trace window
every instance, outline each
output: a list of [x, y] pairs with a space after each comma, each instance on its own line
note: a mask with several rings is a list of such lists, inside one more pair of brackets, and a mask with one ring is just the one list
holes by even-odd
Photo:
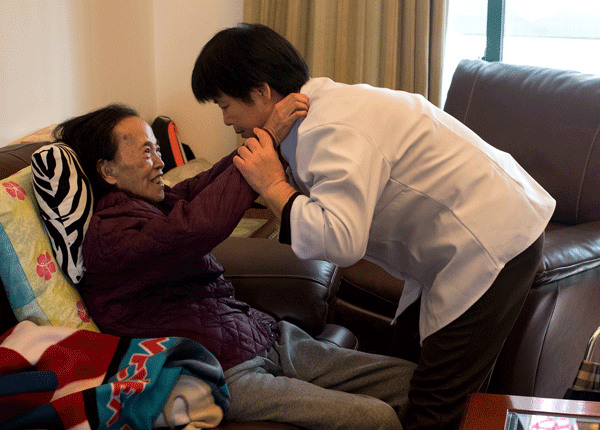
[[[448, 20], [442, 79], [442, 89], [444, 101], [454, 70], [462, 58], [495, 60], [499, 59], [507, 63], [535, 65], [573, 70], [600, 75], [600, 0], [448, 0]], [[486, 52], [486, 46], [493, 48]]]
[[461, 59], [478, 59], [484, 56], [486, 45], [487, 5], [487, 0], [448, 0], [447, 24], [442, 74], [442, 89], [441, 106], [443, 107], [453, 74]]
[[528, 64], [574, 70], [600, 75], [600, 2], [596, 0], [505, 0], [505, 16], [503, 54], [502, 61], [517, 64]]

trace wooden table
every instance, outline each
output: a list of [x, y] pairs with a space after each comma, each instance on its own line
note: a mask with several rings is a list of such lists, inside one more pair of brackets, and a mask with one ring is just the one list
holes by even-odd
[[[480, 393], [475, 393], [470, 396], [460, 429], [465, 430], [499, 430], [520, 428], [525, 430], [534, 429], [556, 429], [565, 430], [577, 428], [579, 430], [600, 430], [600, 402], [515, 396]], [[542, 424], [536, 425], [532, 423], [530, 427], [506, 426], [508, 412], [516, 412], [538, 416], [537, 421], [541, 421], [541, 416], [577, 418], [577, 427], [560, 424], [546, 427]], [[590, 420], [597, 421], [592, 423]]]

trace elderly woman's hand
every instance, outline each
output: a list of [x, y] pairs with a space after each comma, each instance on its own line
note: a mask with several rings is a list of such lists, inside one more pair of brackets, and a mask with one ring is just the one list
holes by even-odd
[[309, 99], [306, 95], [298, 93], [291, 93], [275, 105], [273, 111], [267, 120], [263, 128], [267, 130], [275, 141], [272, 143], [277, 147], [285, 139], [298, 119], [303, 118], [307, 115], [309, 107]]

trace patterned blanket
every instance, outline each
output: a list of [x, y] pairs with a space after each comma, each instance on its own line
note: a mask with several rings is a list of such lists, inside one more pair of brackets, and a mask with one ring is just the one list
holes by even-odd
[[40, 326], [24, 320], [0, 337], [0, 429], [40, 428], [53, 429], [147, 429], [160, 427], [201, 428], [216, 427], [228, 412], [229, 396], [222, 369], [215, 357], [201, 345], [191, 340], [175, 337], [144, 339], [128, 339], [90, 331], [58, 327]]

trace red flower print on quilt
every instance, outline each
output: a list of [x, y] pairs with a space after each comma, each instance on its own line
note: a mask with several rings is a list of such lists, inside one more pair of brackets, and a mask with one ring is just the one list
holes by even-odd
[[52, 274], [56, 272], [56, 268], [54, 263], [51, 260], [50, 254], [47, 252], [39, 255], [37, 259], [37, 266], [36, 270], [39, 277], [44, 278], [46, 281], [51, 279]]
[[90, 318], [87, 309], [84, 304], [80, 301], [77, 302], [78, 315], [80, 319], [84, 322], [90, 322]]
[[5, 188], [9, 195], [14, 198], [18, 198], [20, 200], [24, 200], [26, 195], [28, 195], [26, 193], [20, 185], [13, 181], [3, 182], [2, 184]]

